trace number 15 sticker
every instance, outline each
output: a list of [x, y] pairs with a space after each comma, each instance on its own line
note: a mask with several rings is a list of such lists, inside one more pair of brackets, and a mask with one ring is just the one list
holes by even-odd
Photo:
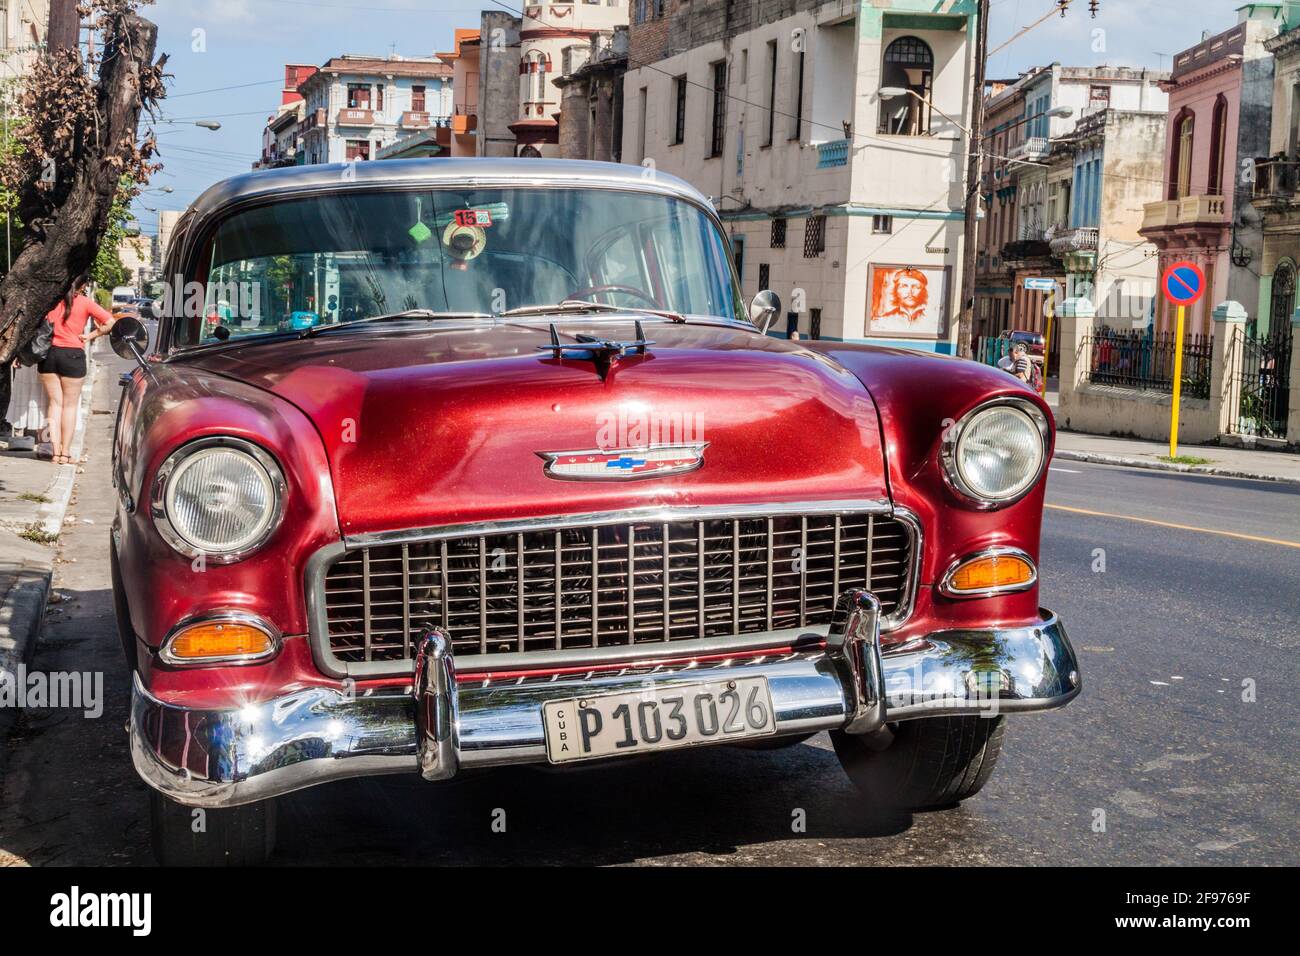
[[464, 209], [455, 211], [454, 218], [458, 226], [477, 226], [484, 227], [492, 225], [490, 213], [483, 209]]

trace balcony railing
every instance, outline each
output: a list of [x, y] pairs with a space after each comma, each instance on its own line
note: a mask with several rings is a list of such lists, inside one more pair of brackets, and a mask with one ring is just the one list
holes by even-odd
[[1066, 230], [1054, 236], [1050, 241], [1050, 248], [1053, 255], [1084, 252], [1096, 252], [1098, 245], [1098, 227], [1080, 227]]
[[1145, 204], [1142, 228], [1146, 229], [1203, 223], [1225, 223], [1225, 201], [1223, 196], [1213, 195], [1197, 195]]
[[1051, 248], [1049, 242], [1039, 239], [1022, 239], [1007, 243], [1002, 248], [1002, 257], [1006, 262], [1022, 261], [1034, 258], [1048, 258], [1051, 254]]
[[431, 126], [431, 119], [430, 114], [426, 111], [406, 111], [401, 114], [400, 121], [401, 128], [406, 129], [422, 129]]
[[844, 139], [817, 144], [818, 158], [817, 168], [823, 168], [847, 165], [849, 149], [849, 141]]
[[1274, 157], [1272, 158], [1256, 158], [1255, 163], [1255, 175], [1253, 198], [1258, 201], [1281, 200], [1289, 199], [1296, 192], [1297, 180], [1297, 172], [1300, 167], [1300, 162]]
[[350, 108], [339, 109], [336, 120], [338, 125], [358, 127], [374, 125], [374, 111], [370, 109]]
[[1047, 156], [1050, 151], [1050, 141], [1045, 137], [1030, 137], [1016, 145], [1008, 152], [1009, 159], [1039, 160]]

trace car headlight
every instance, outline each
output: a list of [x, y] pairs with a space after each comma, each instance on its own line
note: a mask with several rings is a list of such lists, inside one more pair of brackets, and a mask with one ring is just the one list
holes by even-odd
[[957, 492], [984, 508], [996, 508], [1016, 502], [1033, 487], [1045, 468], [1049, 428], [1046, 418], [1034, 404], [1020, 399], [999, 399], [973, 410], [949, 429], [944, 438], [941, 455], [945, 476]]
[[278, 525], [282, 512], [285, 487], [283, 476], [273, 457], [257, 446], [244, 440], [222, 436], [202, 439], [184, 445], [165, 460], [156, 477], [152, 497], [152, 515], [159, 532], [172, 547], [185, 555], [223, 563], [237, 561], [253, 552], [267, 540]]

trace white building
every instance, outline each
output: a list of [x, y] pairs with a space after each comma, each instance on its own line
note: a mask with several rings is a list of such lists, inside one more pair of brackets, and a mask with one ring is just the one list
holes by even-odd
[[49, 0], [0, 0], [0, 83], [24, 74], [45, 45], [49, 18]]
[[944, 352], [953, 351], [962, 247], [965, 160], [970, 102], [972, 0], [868, 0], [855, 6], [821, 0], [792, 0], [790, 16], [764, 23], [762, 0], [641, 0], [633, 6], [628, 71], [624, 81], [623, 158], [681, 176], [712, 197], [731, 233], [745, 296], [769, 287], [780, 294], [788, 314], [774, 331], [831, 339], [885, 341]]
[[411, 58], [344, 55], [331, 59], [299, 87], [305, 101], [305, 116], [300, 126], [299, 147], [307, 164], [373, 159], [381, 148], [413, 132], [434, 127], [447, 127], [452, 110], [452, 68], [437, 58]]

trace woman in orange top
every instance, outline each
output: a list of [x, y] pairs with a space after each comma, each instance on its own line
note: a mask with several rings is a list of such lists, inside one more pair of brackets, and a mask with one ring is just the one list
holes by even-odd
[[[75, 432], [79, 397], [87, 371], [86, 346], [92, 340], [108, 333], [115, 321], [113, 316], [84, 294], [85, 280], [74, 284], [66, 297], [47, 314], [46, 318], [53, 326], [52, 344], [47, 356], [38, 363], [39, 376], [47, 396], [47, 415], [54, 461], [59, 464], [70, 463], [70, 445]], [[92, 318], [96, 327], [94, 331], [86, 333], [87, 324]]]

